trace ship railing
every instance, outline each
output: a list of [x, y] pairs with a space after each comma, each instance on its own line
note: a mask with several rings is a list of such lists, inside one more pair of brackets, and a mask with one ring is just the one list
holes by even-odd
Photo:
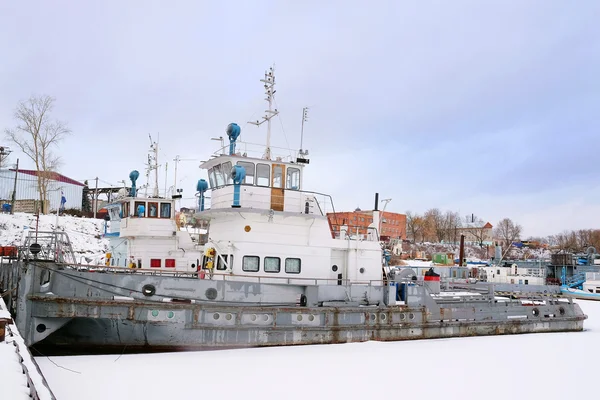
[[[235, 155], [242, 157], [246, 157], [258, 159], [265, 159], [266, 151], [266, 144], [261, 144], [241, 141], [237, 140], [235, 148]], [[298, 151], [291, 149], [282, 147], [270, 146], [271, 157], [271, 161], [291, 162], [295, 162], [298, 156]], [[230, 149], [230, 145], [223, 142], [223, 145], [216, 151], [212, 155], [213, 158], [221, 155], [229, 155]]]
[[[282, 204], [284, 211], [288, 211], [302, 213], [306, 212], [306, 203], [308, 200], [308, 214], [324, 215], [331, 214], [335, 217], [336, 213], [332, 197], [328, 194], [313, 191], [289, 189], [283, 189], [283, 192], [278, 192], [268, 187], [255, 186], [242, 184], [241, 187], [252, 187], [266, 189], [262, 193], [257, 191], [247, 192], [242, 190], [240, 194], [240, 204], [242, 208], [249, 208], [268, 209], [274, 204]], [[231, 197], [227, 196], [219, 196], [218, 199], [205, 196], [204, 210], [217, 209], [230, 209], [233, 202], [233, 184], [228, 184], [217, 187], [220, 189], [230, 187], [231, 193]], [[294, 196], [299, 193], [301, 196]]]
[[[217, 272], [213, 272], [212, 278], [208, 270], [203, 269], [206, 280], [221, 281], [232, 281], [239, 280], [239, 278], [250, 279], [254, 282], [265, 283], [296, 283], [300, 282], [307, 285], [314, 285], [326, 283], [332, 283], [346, 285], [356, 285], [379, 286], [384, 285], [387, 281], [381, 279], [373, 280], [355, 280], [332, 278], [279, 277], [275, 276], [261, 276], [242, 274], [234, 274]], [[82, 264], [57, 264], [59, 268], [84, 272], [105, 273], [146, 275], [153, 276], [163, 276], [199, 279], [197, 270], [190, 271], [138, 268], [134, 268], [115, 266], [102, 266]]]

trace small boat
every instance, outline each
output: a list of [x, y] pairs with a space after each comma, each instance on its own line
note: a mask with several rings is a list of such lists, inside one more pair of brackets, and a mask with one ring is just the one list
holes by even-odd
[[576, 275], [569, 279], [563, 278], [563, 282], [567, 282], [561, 286], [561, 293], [565, 296], [579, 299], [600, 301], [600, 272], [587, 272], [585, 273]]

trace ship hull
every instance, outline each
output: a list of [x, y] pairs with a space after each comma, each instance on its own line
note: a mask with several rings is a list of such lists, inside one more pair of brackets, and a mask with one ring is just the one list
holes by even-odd
[[[176, 305], [159, 305], [135, 304], [112, 301], [102, 303], [72, 299], [35, 299], [37, 311], [57, 311], [33, 316], [34, 324], [50, 325], [53, 319], [67, 322], [38, 344], [57, 351], [61, 349], [76, 353], [89, 353], [93, 350], [110, 352], [203, 350], [273, 346], [346, 343], [370, 341], [389, 341], [532, 333], [582, 331], [585, 317], [576, 303], [565, 303], [561, 307], [565, 315], [552, 314], [559, 309], [552, 305], [503, 307], [510, 310], [492, 310], [483, 305], [466, 313], [455, 308], [441, 308], [446, 319], [434, 321], [428, 319], [428, 314], [424, 307], [413, 308], [403, 306], [371, 307], [293, 307], [279, 308], [267, 307]], [[513, 317], [502, 320], [489, 320], [483, 315], [507, 313]], [[459, 315], [463, 318], [452, 318]]]

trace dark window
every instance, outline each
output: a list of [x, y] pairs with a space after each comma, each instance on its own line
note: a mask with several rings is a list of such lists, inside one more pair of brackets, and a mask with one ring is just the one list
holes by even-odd
[[276, 273], [280, 272], [281, 266], [281, 261], [279, 257], [265, 257], [264, 262], [264, 270], [265, 272]]
[[135, 202], [134, 213], [136, 217], [145, 217], [145, 202]]
[[286, 258], [285, 263], [285, 272], [288, 273], [299, 274], [301, 270], [301, 260], [298, 258]]
[[244, 256], [243, 259], [242, 270], [248, 272], [258, 272], [259, 270], [260, 258], [257, 256]]
[[160, 218], [170, 218], [171, 216], [171, 204], [169, 203], [161, 203], [160, 216]]
[[232, 267], [233, 259], [233, 255], [230, 255], [230, 258], [228, 258], [228, 255], [224, 255], [220, 256], [217, 256], [217, 264], [216, 269], [219, 270], [226, 270], [226, 266], [224, 262], [223, 261], [227, 262], [228, 263], [230, 269]]
[[155, 218], [159, 217], [158, 216], [158, 203], [154, 202], [149, 202], [148, 205], [148, 217]]

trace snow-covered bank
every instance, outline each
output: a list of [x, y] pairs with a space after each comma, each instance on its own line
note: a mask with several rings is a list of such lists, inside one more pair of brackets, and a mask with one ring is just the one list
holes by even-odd
[[[81, 256], [101, 256], [105, 254], [108, 248], [108, 240], [101, 237], [104, 231], [104, 221], [99, 219], [83, 218], [68, 216], [59, 216], [59, 230], [64, 231], [68, 234], [75, 253]], [[37, 223], [39, 231], [51, 231], [55, 229], [56, 223], [56, 215], [40, 215], [38, 223], [34, 214], [19, 213], [15, 213], [14, 215], [6, 214], [0, 214], [0, 246], [20, 245], [29, 230], [35, 230]]]
[[401, 342], [369, 342], [365, 343], [158, 354], [62, 357], [51, 358], [59, 367], [43, 357], [37, 359], [56, 396], [62, 400], [97, 399], [125, 400], [140, 399], [240, 398], [245, 400], [286, 399], [373, 399], [396, 398], [451, 399], [562, 399], [574, 396], [594, 398], [598, 389], [593, 384], [596, 375], [595, 360], [586, 361], [581, 358], [594, 352], [600, 339], [600, 302], [579, 301], [588, 316], [584, 332], [481, 337]]

